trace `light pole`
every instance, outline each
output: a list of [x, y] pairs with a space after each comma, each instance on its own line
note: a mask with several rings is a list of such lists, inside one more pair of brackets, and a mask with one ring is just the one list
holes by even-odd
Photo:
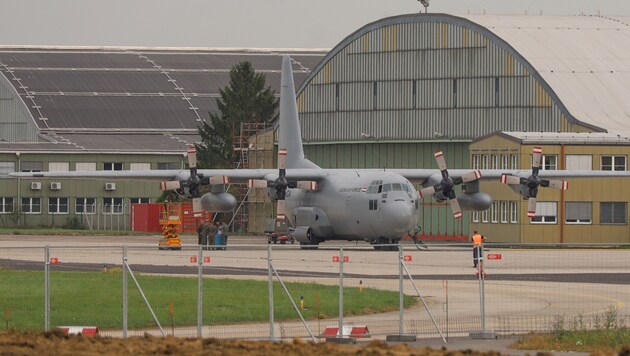
[[420, 1], [422, 5], [423, 5], [425, 9], [425, 13], [427, 13], [430, 0], [417, 0]]

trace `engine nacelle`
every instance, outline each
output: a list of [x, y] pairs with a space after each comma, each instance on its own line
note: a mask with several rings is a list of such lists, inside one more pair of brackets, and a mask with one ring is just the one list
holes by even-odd
[[235, 208], [237, 204], [237, 200], [232, 194], [226, 193], [205, 193], [201, 198], [201, 205], [203, 209], [207, 211], [218, 212], [224, 212], [231, 211]]
[[312, 231], [310, 227], [306, 226], [300, 226], [296, 227], [292, 234], [292, 235], [296, 241], [303, 243], [310, 243], [311, 241]]
[[488, 194], [481, 192], [477, 192], [475, 193], [465, 193], [457, 195], [457, 199], [460, 205], [463, 210], [472, 211], [484, 211], [490, 208], [492, 204], [493, 200]]

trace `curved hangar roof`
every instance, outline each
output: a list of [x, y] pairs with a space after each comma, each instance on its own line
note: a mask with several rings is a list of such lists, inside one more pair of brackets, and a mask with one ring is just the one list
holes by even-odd
[[[270, 50], [247, 50], [235, 51], [203, 50], [128, 50], [106, 49], [96, 50], [25, 48], [21, 49], [0, 48], [0, 97], [20, 95], [20, 107], [13, 111], [23, 111], [23, 122], [18, 125], [10, 125], [15, 118], [0, 117], [0, 127], [9, 137], [0, 137], [9, 142], [40, 142], [43, 133], [46, 141], [68, 143], [68, 149], [153, 150], [173, 149], [178, 150], [196, 139], [197, 126], [202, 119], [207, 119], [209, 111], [216, 111], [216, 100], [219, 96], [219, 90], [229, 84], [229, 72], [234, 65], [243, 61], [250, 61], [256, 70], [266, 75], [267, 83], [279, 96], [280, 88], [281, 53]], [[324, 53], [320, 51], [305, 50], [288, 52], [293, 58], [296, 83], [300, 83], [323, 57]], [[32, 127], [27, 134], [22, 128], [26, 125]]]
[[455, 16], [440, 14], [409, 14], [383, 19], [364, 26], [338, 44], [308, 77], [299, 90], [298, 100], [305, 139], [313, 141], [359, 140], [361, 131], [386, 140], [450, 138], [468, 140], [496, 131], [591, 131], [630, 132], [630, 30], [628, 18], [530, 16]]

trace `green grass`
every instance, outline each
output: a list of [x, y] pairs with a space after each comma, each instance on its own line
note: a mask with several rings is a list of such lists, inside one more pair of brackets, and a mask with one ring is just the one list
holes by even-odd
[[598, 315], [587, 321], [582, 313], [576, 316], [572, 322], [566, 322], [562, 316], [557, 317], [551, 333], [535, 333], [529, 334], [514, 344], [514, 348], [529, 350], [548, 350], [582, 352], [598, 352], [604, 354], [617, 354], [624, 348], [628, 349], [630, 345], [630, 330], [619, 320], [617, 308], [611, 307], [602, 315]]
[[[95, 325], [102, 329], [122, 328], [122, 272], [51, 272], [51, 326], [72, 325]], [[267, 321], [269, 316], [268, 307], [268, 285], [266, 281], [219, 279], [203, 279], [203, 321], [205, 325], [213, 325]], [[0, 270], [0, 307], [9, 313], [8, 325], [5, 318], [0, 319], [0, 330], [6, 327], [20, 330], [41, 330], [43, 326], [43, 272]], [[172, 325], [169, 313], [171, 302], [173, 306], [172, 323], [176, 326], [197, 325], [197, 278], [136, 275], [138, 281], [163, 327]], [[338, 316], [338, 287], [306, 283], [286, 283], [296, 305], [300, 306], [300, 295], [304, 296], [305, 303], [304, 318], [311, 319], [333, 317]], [[358, 315], [398, 310], [398, 293], [370, 289], [346, 288], [344, 292], [344, 315]], [[131, 278], [129, 278], [128, 324], [130, 328], [154, 327], [155, 323]], [[274, 317], [277, 321], [300, 320], [279, 283], [274, 282]], [[414, 298], [405, 295], [404, 302], [406, 308], [415, 304]]]

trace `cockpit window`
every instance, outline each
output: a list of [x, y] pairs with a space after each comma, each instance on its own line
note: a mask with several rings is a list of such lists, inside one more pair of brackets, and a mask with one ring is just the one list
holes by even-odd
[[384, 184], [383, 187], [383, 192], [387, 192], [392, 190], [392, 184]]
[[395, 191], [402, 191], [402, 188], [400, 183], [393, 183], [392, 186], [392, 190]]
[[411, 191], [409, 186], [406, 184], [402, 184], [402, 189], [407, 192], [410, 192]]

